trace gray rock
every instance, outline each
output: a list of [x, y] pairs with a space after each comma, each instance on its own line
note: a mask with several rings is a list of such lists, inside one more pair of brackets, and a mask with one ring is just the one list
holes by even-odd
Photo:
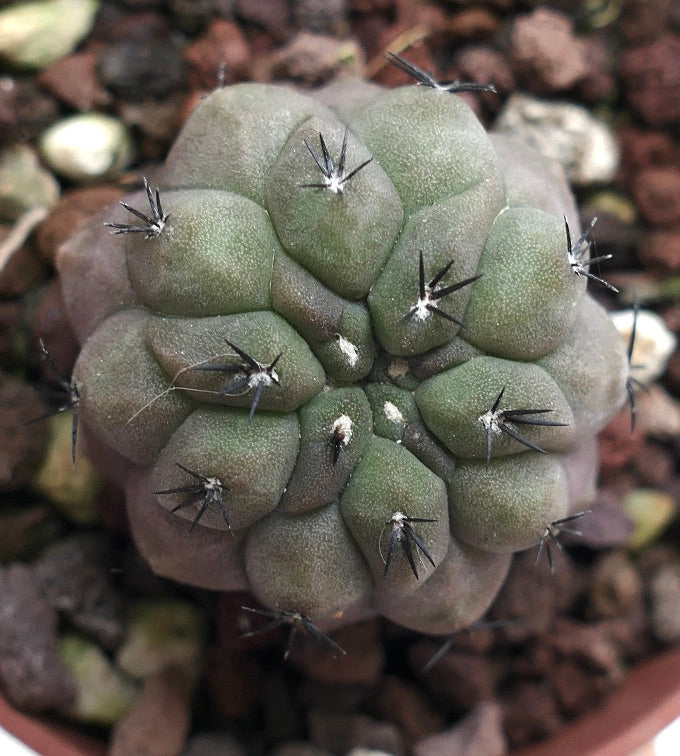
[[61, 706], [71, 701], [76, 691], [74, 680], [68, 670], [59, 659], [57, 651], [57, 614], [39, 595], [37, 582], [31, 569], [23, 565], [15, 564], [7, 568], [0, 568], [0, 657], [0, 680], [5, 694], [18, 707], [33, 711], [40, 711]]
[[511, 135], [536, 149], [547, 157], [555, 160], [563, 166], [571, 182], [580, 186], [609, 182], [613, 177], [619, 164], [619, 151], [612, 133], [604, 123], [590, 114], [588, 110], [580, 106], [562, 102], [548, 102], [522, 94], [512, 94], [494, 125], [497, 130]]

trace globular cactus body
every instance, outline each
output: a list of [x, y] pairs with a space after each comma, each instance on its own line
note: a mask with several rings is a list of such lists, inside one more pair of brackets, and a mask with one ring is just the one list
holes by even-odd
[[386, 92], [364, 85], [332, 89], [318, 99], [273, 86], [242, 84], [216, 91], [193, 113], [172, 150], [158, 192], [137, 193], [105, 216], [115, 235], [98, 221], [77, 234], [61, 251], [59, 263], [72, 318], [83, 346], [74, 374], [80, 395], [80, 414], [93, 449], [125, 483], [131, 525], [140, 549], [158, 573], [214, 589], [250, 589], [264, 605], [311, 617], [319, 627], [330, 628], [376, 612], [424, 633], [443, 634], [469, 624], [483, 614], [505, 576], [512, 553], [536, 545], [550, 523], [574, 512], [588, 495], [595, 471], [593, 437], [625, 397], [626, 357], [618, 335], [570, 264], [564, 217], [577, 230], [574, 203], [562, 176], [538, 156], [500, 136], [489, 137], [461, 97], [417, 85]]

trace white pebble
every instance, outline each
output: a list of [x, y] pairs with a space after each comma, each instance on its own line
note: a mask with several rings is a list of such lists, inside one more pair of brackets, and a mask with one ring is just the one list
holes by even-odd
[[608, 182], [613, 178], [619, 163], [619, 151], [613, 135], [608, 127], [585, 108], [570, 103], [558, 102], [548, 102], [522, 94], [514, 94], [508, 100], [495, 125], [495, 129], [509, 134], [532, 147], [547, 157], [555, 160], [562, 165], [570, 181], [581, 186]]
[[[631, 362], [631, 377], [644, 384], [649, 384], [663, 374], [668, 360], [676, 347], [676, 339], [674, 335], [666, 326], [662, 318], [655, 313], [647, 310], [639, 309], [637, 314], [636, 333]], [[634, 319], [634, 309], [629, 309], [611, 313], [612, 321], [628, 346]]]
[[125, 127], [117, 118], [100, 113], [90, 113], [73, 116], [59, 121], [45, 131], [40, 139], [40, 150], [45, 161], [56, 173], [75, 181], [86, 182], [115, 176], [131, 163], [134, 155], [132, 140]]

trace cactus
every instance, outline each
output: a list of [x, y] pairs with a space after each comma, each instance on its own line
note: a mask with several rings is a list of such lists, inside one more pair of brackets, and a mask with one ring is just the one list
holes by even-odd
[[298, 622], [314, 635], [377, 613], [421, 633], [448, 634], [480, 618], [504, 579], [513, 552], [543, 544], [546, 534], [573, 517], [591, 494], [596, 467], [594, 436], [626, 397], [627, 354], [606, 313], [588, 294], [588, 235], [571, 244], [579, 225], [572, 196], [560, 172], [530, 150], [486, 132], [463, 99], [444, 87], [408, 86], [389, 91], [362, 83], [333, 85], [316, 98], [270, 85], [240, 84], [215, 91], [194, 111], [172, 149], [157, 189], [149, 184], [75, 235], [60, 251], [59, 265], [71, 317], [83, 347], [73, 373], [90, 454], [116, 473], [126, 488], [130, 524], [139, 548], [157, 573], [216, 590], [249, 589], [267, 610], [253, 610], [280, 624]]

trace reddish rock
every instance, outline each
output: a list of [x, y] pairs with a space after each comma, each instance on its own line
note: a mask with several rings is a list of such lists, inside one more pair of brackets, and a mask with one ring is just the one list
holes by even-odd
[[530, 90], [541, 93], [549, 93], [569, 89], [589, 73], [585, 42], [574, 35], [572, 22], [568, 16], [551, 10], [540, 8], [530, 14], [518, 17], [514, 22], [511, 33], [511, 58], [516, 73]]
[[141, 693], [127, 713], [117, 724], [114, 729], [108, 751], [109, 756], [128, 756], [133, 753], [147, 756], [164, 756], [181, 753], [190, 727], [190, 711], [191, 685], [184, 670], [173, 668], [167, 668], [146, 679]]
[[422, 739], [415, 744], [412, 752], [414, 756], [492, 756], [502, 756], [508, 749], [502, 726], [502, 709], [497, 703], [484, 702], [477, 705], [468, 715], [452, 728]]
[[646, 221], [652, 225], [667, 226], [680, 223], [680, 168], [671, 166], [669, 167], [655, 167], [646, 169], [640, 172], [635, 179], [632, 188], [633, 197], [637, 207]]
[[680, 225], [667, 229], [650, 231], [642, 236], [641, 244], [638, 253], [641, 262], [647, 267], [654, 269], [663, 274], [671, 274], [680, 272]]
[[84, 111], [107, 105], [111, 102], [111, 94], [101, 85], [97, 72], [97, 68], [99, 56], [95, 51], [86, 51], [61, 58], [38, 74], [40, 84], [61, 100], [73, 108]]
[[63, 194], [58, 204], [41, 224], [36, 233], [36, 245], [41, 258], [49, 262], [53, 261], [57, 248], [76, 230], [89, 221], [96, 212], [113, 203], [122, 196], [121, 190], [112, 186], [99, 186], [68, 191]]
[[231, 83], [242, 79], [246, 76], [250, 62], [250, 53], [248, 45], [240, 29], [234, 22], [216, 19], [208, 27], [200, 37], [183, 49], [183, 56], [189, 67], [188, 78], [191, 88], [213, 90], [218, 84], [218, 78], [222, 74], [224, 83]]
[[[625, 51], [620, 58], [619, 72], [624, 81], [628, 100], [634, 110], [648, 123], [654, 126], [666, 125], [680, 121], [680, 67], [678, 63], [680, 56], [680, 35], [666, 35], [650, 43]], [[655, 12], [648, 15], [655, 16]]]
[[444, 718], [434, 711], [427, 701], [417, 688], [406, 683], [394, 675], [386, 675], [383, 679], [374, 703], [376, 710], [382, 718], [389, 720], [398, 725], [408, 743], [412, 742], [442, 729], [444, 725]]

